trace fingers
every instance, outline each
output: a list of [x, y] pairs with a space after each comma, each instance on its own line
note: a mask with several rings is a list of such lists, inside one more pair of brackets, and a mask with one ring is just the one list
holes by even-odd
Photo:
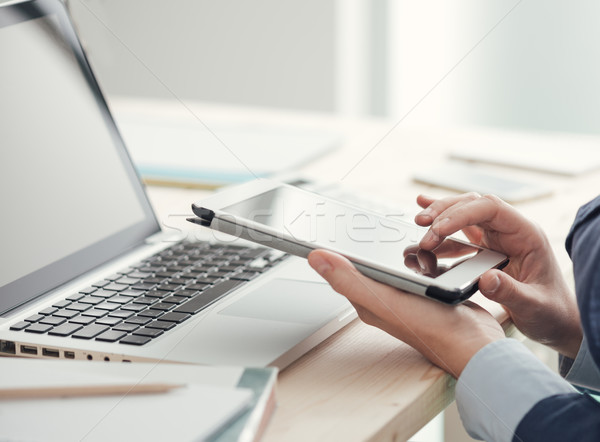
[[433, 202], [427, 209], [429, 214], [435, 217], [429, 230], [420, 242], [420, 246], [426, 250], [430, 250], [438, 246], [444, 238], [461, 230], [465, 230], [470, 238], [476, 239], [481, 234], [473, 230], [473, 226], [502, 233], [514, 233], [522, 227], [524, 220], [513, 208], [495, 196], [480, 196], [476, 194], [467, 194], [458, 198], [450, 198]]
[[472, 193], [465, 194], [439, 199], [434, 199], [420, 194], [417, 198], [417, 203], [425, 209], [415, 216], [415, 221], [418, 225], [425, 226], [431, 225], [434, 220], [443, 212], [448, 208], [452, 206], [474, 200], [480, 197], [480, 195], [474, 192]]
[[509, 309], [518, 311], [519, 307], [528, 302], [529, 298], [527, 294], [527, 289], [526, 285], [514, 279], [505, 273], [498, 270], [490, 270], [481, 276], [479, 283], [480, 292], [486, 297], [503, 305]]

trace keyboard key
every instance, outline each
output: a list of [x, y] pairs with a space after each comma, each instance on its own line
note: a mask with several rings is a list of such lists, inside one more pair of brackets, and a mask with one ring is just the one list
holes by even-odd
[[219, 299], [229, 292], [243, 283], [243, 281], [237, 280], [227, 280], [214, 287], [207, 289], [176, 308], [173, 312], [195, 314], [205, 308]]
[[[185, 290], [180, 290], [174, 293], [178, 295], [179, 296], [193, 296], [195, 295], [197, 291], [201, 291], [206, 289], [211, 286], [209, 285], [211, 284], [201, 283], [195, 283], [186, 287]], [[191, 292], [192, 292], [191, 295], [187, 295]]]
[[164, 315], [160, 317], [160, 321], [165, 321], [169, 322], [180, 323], [186, 320], [192, 316], [190, 314], [182, 313], [169, 312]]
[[239, 254], [245, 258], [249, 258], [250, 257], [255, 258], [265, 254], [265, 253], [267, 249], [263, 248], [255, 248], [251, 249], [248, 249]]
[[173, 306], [173, 305], [169, 303], [161, 302], [159, 303], [153, 304], [151, 308], [154, 310], [167, 311], [174, 307]]
[[140, 325], [145, 325], [152, 321], [152, 319], [148, 317], [146, 317], [134, 316], [125, 320], [125, 323]]
[[19, 322], [14, 324], [10, 326], [10, 330], [19, 331], [23, 330], [31, 325], [31, 323], [25, 321], [21, 321]]
[[76, 302], [66, 307], [69, 310], [74, 310], [80, 312], [82, 312], [92, 308], [92, 305], [78, 302]]
[[99, 291], [94, 292], [93, 296], [98, 297], [104, 298], [104, 299], [113, 297], [117, 292], [103, 289], [97, 290]]
[[129, 287], [136, 290], [148, 291], [151, 290], [155, 288], [156, 284], [149, 284], [139, 283]]
[[126, 296], [121, 296], [120, 294], [111, 298], [110, 298], [108, 302], [112, 303], [121, 304], [125, 304], [131, 301], [131, 298]]
[[122, 319], [117, 317], [113, 317], [107, 316], [96, 320], [96, 324], [106, 325], [111, 327], [116, 325], [122, 321]]
[[53, 303], [53, 307], [59, 308], [63, 308], [71, 304], [71, 301], [65, 299], [65, 300], [60, 301], [54, 304]]
[[142, 279], [144, 278], [151, 277], [152, 274], [150, 273], [144, 272], [139, 270], [135, 270], [135, 271], [129, 273], [128, 276], [134, 278]]
[[123, 323], [112, 328], [113, 330], [127, 332], [131, 332], [139, 328], [139, 325], [135, 324]]
[[157, 277], [168, 278], [170, 278], [178, 273], [177, 271], [160, 271], [162, 272], [158, 272], [154, 275]]
[[112, 281], [106, 280], [102, 280], [97, 282], [93, 284], [92, 283], [92, 287], [101, 288], [109, 284]]
[[127, 336], [119, 341], [119, 342], [123, 344], [136, 345], [143, 345], [151, 341], [151, 338], [146, 336], [132, 335], [128, 336]]
[[144, 297], [134, 299], [132, 302], [136, 304], [142, 304], [147, 306], [156, 303], [161, 299], [159, 298], [148, 297], [144, 296]]
[[156, 318], [162, 315], [164, 312], [160, 310], [148, 309], [149, 310], [145, 310], [138, 313], [138, 316], [152, 318]]
[[59, 310], [53, 314], [55, 316], [70, 319], [78, 315], [80, 313], [78, 312], [79, 311], [62, 309], [63, 310]]
[[98, 289], [95, 287], [87, 287], [89, 288], [85, 288], [79, 291], [79, 293], [86, 294], [90, 294], [96, 291]]
[[151, 290], [145, 293], [146, 298], [147, 297], [162, 298], [167, 296], [171, 294], [170, 293], [166, 291], [158, 290], [154, 289], [156, 290]]
[[64, 318], [53, 316], [48, 316], [39, 321], [41, 322], [40, 323], [56, 326], [57, 326], [66, 322], [66, 318]]
[[164, 330], [170, 330], [170, 329], [175, 327], [176, 324], [172, 322], [163, 321], [159, 320], [156, 320], [146, 325], [146, 328], [154, 328]]
[[29, 327], [25, 328], [26, 333], [27, 332], [41, 334], [45, 333], [53, 328], [52, 327], [51, 325], [50, 325], [38, 323], [34, 323], [29, 326]]
[[90, 316], [96, 318], [100, 318], [106, 315], [107, 315], [108, 311], [104, 310], [100, 310], [93, 308], [95, 309], [88, 310], [82, 313], [82, 315], [86, 316]]
[[209, 285], [214, 283], [218, 277], [216, 278], [212, 278], [209, 276], [204, 276], [206, 277], [202, 277], [196, 278], [196, 284], [187, 287], [187, 288], [200, 290], [202, 289], [197, 289], [196, 286], [200, 284], [205, 285]]
[[94, 305], [104, 302], [104, 298], [93, 296], [84, 296], [86, 297], [80, 299], [78, 302], [87, 304]]
[[44, 315], [50, 315], [57, 311], [58, 309], [54, 307], [49, 307], [45, 309], [44, 309], [39, 312], [39, 314]]
[[128, 285], [132, 285], [138, 283], [140, 279], [127, 276], [123, 276], [116, 281], [117, 282], [120, 284]]
[[146, 336], [153, 338], [156, 338], [164, 333], [164, 330], [160, 329], [152, 328], [144, 328], [136, 330], [131, 334], [135, 335]]
[[243, 272], [238, 274], [230, 276], [230, 279], [245, 281], [249, 281], [249, 280], [253, 279], [259, 275], [260, 275], [260, 272]]
[[79, 316], [69, 320], [69, 323], [79, 324], [82, 325], [87, 325], [95, 321], [96, 319], [95, 317], [89, 316]]
[[98, 341], [111, 342], [115, 342], [123, 338], [123, 337], [127, 335], [127, 333], [122, 331], [108, 330], [97, 336], [96, 339]]
[[126, 319], [134, 315], [136, 313], [135, 312], [127, 310], [123, 310], [119, 309], [109, 313], [108, 316], [110, 317], [114, 317], [122, 319]]
[[60, 336], [68, 336], [84, 327], [81, 324], [67, 323], [54, 328], [48, 333], [49, 335]]
[[126, 289], [129, 286], [115, 282], [113, 282], [103, 287], [103, 290], [111, 291], [115, 291], [118, 292]]
[[25, 321], [33, 323], [39, 321], [39, 320], [44, 318], [44, 316], [39, 314], [35, 314], [25, 319]]
[[108, 326], [92, 324], [84, 327], [72, 335], [73, 338], [84, 339], [91, 339], [104, 332], [104, 331], [108, 330]]
[[138, 312], [143, 310], [146, 309], [146, 305], [142, 304], [139, 304], [131, 303], [121, 307], [121, 310], [127, 310], [135, 312]]
[[102, 303], [97, 305], [93, 308], [100, 310], [113, 311], [118, 309], [122, 306], [119, 304], [108, 302], [104, 302]]
[[65, 298], [70, 301], [77, 301], [85, 296], [85, 294], [81, 293], [77, 293], [72, 295], [68, 296], [70, 297]]
[[136, 297], [140, 296], [140, 295], [142, 292], [136, 290], [130, 289], [126, 289], [126, 290], [119, 292], [119, 296]]
[[169, 292], [173, 292], [181, 288], [181, 286], [180, 285], [167, 283], [168, 284], [163, 284], [156, 287], [157, 290], [167, 291]]
[[162, 300], [162, 303], [166, 303], [173, 304], [173, 305], [178, 304], [184, 302], [187, 298], [179, 296], [171, 296]]

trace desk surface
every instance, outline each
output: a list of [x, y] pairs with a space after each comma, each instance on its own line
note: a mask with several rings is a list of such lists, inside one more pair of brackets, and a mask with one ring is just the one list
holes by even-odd
[[[263, 441], [350, 440], [406, 440], [447, 406], [454, 398], [454, 379], [428, 362], [413, 349], [384, 333], [357, 320], [321, 344], [280, 373], [278, 391], [278, 407], [264, 435]], [[411, 178], [412, 172], [445, 162], [448, 149], [458, 144], [485, 145], [486, 140], [501, 133], [496, 131], [405, 127], [389, 120], [340, 118], [324, 114], [320, 115], [258, 109], [242, 109], [225, 106], [201, 106], [188, 103], [129, 103], [115, 101], [113, 105], [117, 113], [122, 110], [180, 115], [184, 118], [198, 118], [208, 124], [214, 121], [290, 125], [337, 130], [345, 139], [343, 147], [296, 171], [305, 176], [327, 181], [340, 181], [346, 185], [416, 211], [415, 197], [419, 192], [441, 197], [451, 192], [414, 183]], [[570, 262], [562, 244], [578, 207], [595, 196], [600, 188], [600, 172], [585, 175], [574, 178], [485, 166], [491, 170], [548, 183], [555, 190], [552, 196], [516, 205], [524, 214], [539, 223], [547, 233], [566, 274], [570, 274]], [[165, 226], [187, 228], [183, 220], [185, 214], [190, 214], [189, 203], [204, 195], [204, 191], [150, 187], [149, 194], [158, 214]], [[508, 319], [503, 309], [477, 294], [475, 298], [505, 323]]]

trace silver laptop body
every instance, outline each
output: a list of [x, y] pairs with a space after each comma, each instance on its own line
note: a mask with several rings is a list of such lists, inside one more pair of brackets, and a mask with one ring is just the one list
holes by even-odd
[[[262, 269], [245, 280], [236, 269], [207, 287], [239, 277], [240, 284], [209, 305], [194, 313], [174, 314], [186, 301], [172, 306], [159, 302], [164, 310], [152, 309], [152, 305], [136, 306], [133, 318], [151, 310], [151, 323], [167, 323], [160, 317], [187, 318], [162, 329], [146, 341], [132, 330], [111, 342], [97, 339], [100, 335], [109, 336], [111, 330], [74, 337], [87, 327], [88, 312], [98, 311], [96, 304], [83, 311], [81, 301], [94, 298], [94, 289], [104, 294], [100, 306], [107, 308], [104, 323], [125, 324], [130, 318], [109, 315], [135, 303], [117, 290], [112, 298], [105, 289], [116, 285], [121, 277], [133, 284], [141, 264], [148, 266], [148, 258], [162, 252], [168, 258], [173, 247], [185, 248], [200, 257], [203, 250], [219, 250], [220, 244], [179, 244], [160, 227], [60, 0], [37, 0], [0, 6], [0, 142], [1, 261], [0, 278], [0, 355], [116, 361], [167, 361], [254, 366], [274, 365], [284, 367], [352, 320], [356, 315], [349, 302], [334, 292], [309, 268], [305, 260], [272, 254], [266, 249], [255, 254]], [[177, 290], [190, 296], [189, 286], [199, 287], [200, 276], [184, 281], [176, 272]], [[254, 253], [235, 249], [226, 256], [232, 262]], [[51, 329], [69, 330], [68, 324], [82, 325], [76, 332], [51, 335]], [[141, 272], [158, 285], [156, 272]], [[171, 266], [185, 272], [174, 259]], [[145, 287], [140, 281], [137, 288], [141, 293]]]

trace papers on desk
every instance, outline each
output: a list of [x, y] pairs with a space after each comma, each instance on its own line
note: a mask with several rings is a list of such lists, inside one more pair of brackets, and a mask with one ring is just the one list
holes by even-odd
[[250, 369], [227, 367], [208, 367], [178, 364], [149, 364], [144, 363], [126, 364], [74, 361], [53, 361], [11, 358], [0, 358], [0, 389], [23, 387], [54, 387], [80, 385], [109, 385], [146, 383], [185, 384], [181, 387], [163, 393], [133, 394], [120, 394], [109, 396], [63, 397], [36, 399], [0, 400], [0, 425], [3, 440], [56, 441], [105, 441], [136, 440], [153, 441], [176, 440], [180, 441], [203, 440], [223, 441], [234, 440], [253, 440], [272, 412], [273, 392], [276, 376], [276, 368]]
[[450, 156], [456, 159], [494, 164], [570, 176], [574, 176], [592, 171], [600, 168], [600, 138], [594, 136], [566, 134], [499, 132], [483, 133], [479, 142], [471, 140], [470, 145], [451, 148]]
[[278, 128], [256, 125], [239, 125], [208, 124], [195, 120], [181, 121], [144, 115], [116, 114], [117, 122], [135, 165], [145, 181], [154, 184], [167, 184], [194, 187], [216, 187], [232, 183], [247, 181], [259, 177], [265, 177], [296, 168], [338, 146], [342, 140], [337, 134], [325, 131], [294, 128]]

